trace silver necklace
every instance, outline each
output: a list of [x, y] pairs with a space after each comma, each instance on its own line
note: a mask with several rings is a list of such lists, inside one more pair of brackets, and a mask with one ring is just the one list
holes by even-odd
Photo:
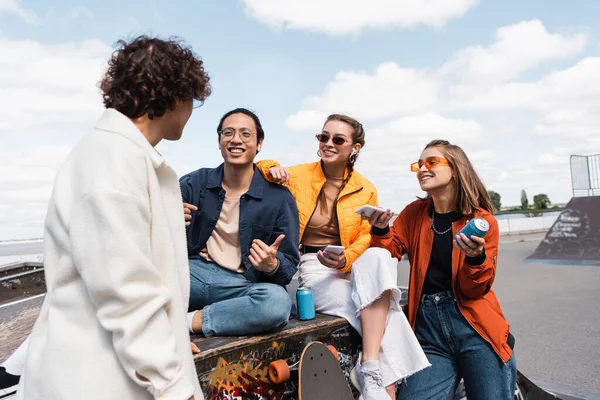
[[439, 235], [443, 235], [451, 231], [452, 229], [452, 225], [446, 230], [442, 232], [439, 231], [435, 228], [434, 221], [435, 210], [432, 214], [432, 220], [431, 227], [435, 233], [436, 233]]

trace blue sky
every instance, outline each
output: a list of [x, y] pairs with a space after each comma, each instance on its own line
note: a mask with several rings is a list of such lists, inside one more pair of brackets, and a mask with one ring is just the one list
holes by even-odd
[[568, 156], [573, 153], [594, 154], [600, 152], [600, 135], [594, 133], [600, 124], [600, 62], [597, 17], [600, 13], [600, 2], [590, 1], [395, 0], [348, 1], [336, 0], [231, 0], [192, 2], [125, 1], [58, 1], [0, 0], [0, 205], [0, 240], [42, 236], [42, 224], [55, 172], [76, 141], [92, 127], [102, 111], [100, 96], [95, 88], [114, 41], [141, 33], [181, 37], [205, 60], [214, 94], [194, 113], [181, 141], [158, 146], [169, 163], [181, 174], [197, 168], [220, 164], [215, 128], [220, 116], [233, 107], [246, 107], [257, 111], [267, 132], [264, 149], [258, 158], [275, 158], [286, 164], [315, 161], [317, 146], [314, 136], [328, 112], [346, 112], [362, 121], [367, 131], [366, 144], [356, 167], [378, 186], [381, 205], [399, 211], [421, 191], [408, 167], [429, 140], [444, 137], [464, 147], [489, 188], [501, 193], [504, 205], [518, 204], [522, 188], [530, 194], [547, 193], [553, 202], [565, 202], [571, 197]]

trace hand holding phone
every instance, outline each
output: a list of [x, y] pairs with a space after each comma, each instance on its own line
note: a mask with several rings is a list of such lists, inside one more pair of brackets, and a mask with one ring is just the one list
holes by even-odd
[[339, 269], [343, 268], [346, 264], [346, 259], [343, 246], [329, 245], [325, 247], [325, 249], [316, 253], [318, 259], [321, 264], [329, 268], [335, 269]]
[[345, 249], [343, 246], [332, 245], [328, 245], [324, 250], [326, 252], [332, 253], [338, 255], [343, 253]]
[[385, 211], [385, 210], [379, 207], [377, 207], [369, 205], [366, 205], [362, 206], [356, 210], [355, 209], [355, 213], [363, 215], [367, 218], [369, 218], [377, 211]]

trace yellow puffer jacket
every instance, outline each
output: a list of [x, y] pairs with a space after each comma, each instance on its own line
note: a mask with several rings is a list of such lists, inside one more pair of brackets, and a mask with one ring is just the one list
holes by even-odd
[[[346, 265], [341, 271], [350, 273], [353, 262], [370, 246], [370, 226], [367, 220], [362, 220], [360, 215], [355, 213], [356, 209], [366, 204], [377, 206], [378, 200], [376, 188], [369, 180], [356, 171], [353, 171], [352, 176], [338, 197], [337, 212], [341, 243], [345, 247]], [[326, 180], [320, 161], [319, 162], [296, 165], [288, 168], [291, 176], [288, 188], [296, 200], [299, 213], [300, 227], [300, 238], [302, 238], [306, 227], [316, 207], [318, 196]], [[264, 160], [257, 163], [257, 166], [265, 178], [270, 179], [269, 168], [280, 165], [277, 161], [269, 160]]]

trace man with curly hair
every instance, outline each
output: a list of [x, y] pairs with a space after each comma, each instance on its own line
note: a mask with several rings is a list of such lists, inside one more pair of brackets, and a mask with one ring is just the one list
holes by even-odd
[[162, 140], [178, 140], [192, 112], [194, 101], [204, 101], [210, 94], [209, 78], [200, 59], [188, 48], [177, 41], [141, 36], [129, 42], [121, 41], [108, 64], [108, 70], [100, 85], [106, 110], [94, 129], [77, 144], [57, 174], [45, 224], [45, 269], [47, 294], [38, 319], [31, 334], [25, 367], [17, 393], [17, 399], [69, 400], [74, 399], [165, 399], [182, 400], [203, 398], [194, 367], [186, 321], [190, 282], [181, 194], [176, 174], [154, 148]]

